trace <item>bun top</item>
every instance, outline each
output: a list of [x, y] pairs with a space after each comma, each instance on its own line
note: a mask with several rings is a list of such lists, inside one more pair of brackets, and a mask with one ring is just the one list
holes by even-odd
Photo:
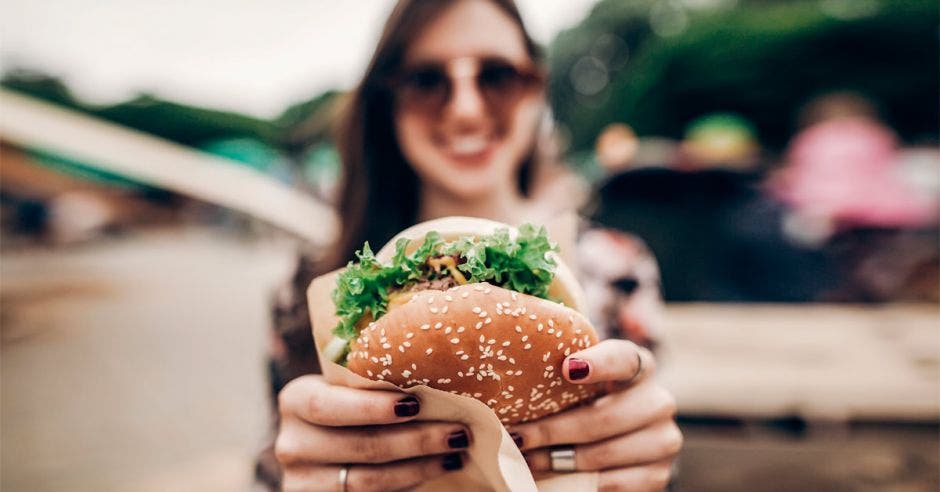
[[[444, 241], [451, 242], [463, 238], [477, 238], [495, 233], [499, 229], [508, 229], [511, 238], [518, 237], [518, 230], [514, 227], [500, 222], [479, 218], [454, 216], [436, 219], [420, 223], [406, 229], [398, 234], [376, 253], [376, 258], [383, 263], [390, 262], [395, 252], [395, 243], [401, 238], [412, 240], [405, 251], [410, 254], [420, 246], [428, 233], [434, 231], [440, 234]], [[549, 253], [557, 264], [548, 292], [549, 296], [560, 300], [566, 305], [584, 314], [588, 313], [584, 294], [573, 272], [557, 254]]]

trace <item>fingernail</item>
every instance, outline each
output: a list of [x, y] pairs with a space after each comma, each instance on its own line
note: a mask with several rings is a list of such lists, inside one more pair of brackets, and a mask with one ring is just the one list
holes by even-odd
[[463, 467], [463, 461], [461, 455], [458, 453], [452, 453], [444, 456], [442, 462], [442, 466], [444, 470], [451, 471], [458, 470]]
[[413, 396], [408, 396], [396, 402], [394, 409], [396, 416], [401, 417], [409, 417], [418, 414], [420, 408], [420, 404], [417, 398]]
[[588, 362], [581, 359], [573, 358], [568, 359], [568, 372], [570, 380], [578, 380], [586, 378], [588, 376], [590, 368]]
[[459, 430], [449, 434], [447, 438], [447, 442], [449, 447], [453, 449], [460, 449], [465, 448], [469, 446], [469, 436], [465, 430]]
[[516, 432], [510, 432], [510, 435], [517, 447], [521, 449], [523, 445], [524, 441], [522, 435]]

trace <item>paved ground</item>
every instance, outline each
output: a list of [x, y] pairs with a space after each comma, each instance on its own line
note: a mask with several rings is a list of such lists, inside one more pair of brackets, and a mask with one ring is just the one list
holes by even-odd
[[261, 440], [266, 423], [264, 364], [266, 337], [266, 297], [272, 286], [290, 268], [289, 249], [269, 242], [249, 241], [215, 231], [179, 230], [148, 233], [64, 250], [3, 253], [0, 298], [2, 318], [2, 483], [3, 491], [178, 491], [245, 490], [250, 476], [252, 456]]

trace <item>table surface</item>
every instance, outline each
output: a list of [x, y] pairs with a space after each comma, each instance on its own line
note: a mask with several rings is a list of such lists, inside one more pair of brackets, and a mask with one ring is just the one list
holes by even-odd
[[850, 305], [818, 305], [692, 304], [670, 304], [667, 308], [662, 344], [658, 354], [660, 380], [676, 395], [681, 415], [757, 418], [800, 417], [809, 420], [849, 421], [854, 420], [928, 422], [940, 419], [940, 306], [919, 304], [870, 307]]

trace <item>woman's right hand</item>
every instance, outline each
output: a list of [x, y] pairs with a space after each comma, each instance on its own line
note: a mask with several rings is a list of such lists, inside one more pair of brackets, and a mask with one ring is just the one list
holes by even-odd
[[413, 422], [420, 409], [420, 402], [413, 396], [400, 392], [356, 389], [331, 385], [315, 374], [292, 379], [279, 394], [280, 425], [275, 445], [275, 455], [282, 469], [282, 491], [338, 491], [340, 471], [344, 465], [349, 465], [346, 486], [349, 492], [405, 489], [462, 467], [464, 455], [460, 452], [467, 448], [471, 437], [468, 429], [461, 424], [450, 422]]

